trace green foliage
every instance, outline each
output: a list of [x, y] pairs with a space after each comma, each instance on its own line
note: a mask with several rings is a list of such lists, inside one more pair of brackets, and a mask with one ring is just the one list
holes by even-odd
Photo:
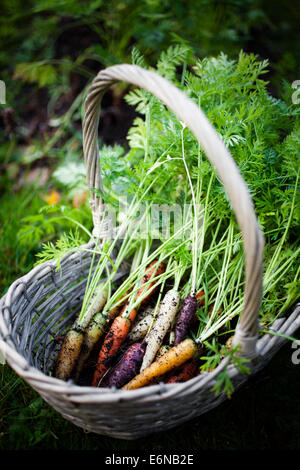
[[52, 175], [53, 179], [59, 187], [63, 188], [71, 198], [78, 191], [82, 191], [87, 190], [86, 177], [86, 170], [85, 165], [83, 161], [78, 161], [78, 158], [74, 155], [68, 156], [62, 162], [58, 164]]
[[48, 205], [41, 207], [37, 214], [29, 215], [22, 219], [22, 226], [18, 232], [18, 240], [21, 247], [28, 245], [31, 246], [42, 242], [46, 243], [46, 241], [56, 239], [61, 236], [64, 238], [66, 232], [69, 228], [73, 229], [77, 226], [80, 230], [81, 236], [87, 233], [91, 233], [87, 231], [92, 228], [92, 219], [90, 209], [87, 205], [79, 209], [71, 206], [63, 204], [59, 206], [54, 206]]
[[222, 393], [226, 394], [229, 399], [234, 391], [234, 386], [228, 373], [228, 367], [231, 363], [241, 374], [250, 374], [250, 368], [245, 365], [251, 361], [249, 359], [238, 356], [239, 347], [227, 348], [219, 343], [216, 338], [213, 338], [211, 343], [207, 341], [203, 342], [208, 352], [208, 356], [201, 356], [201, 371], [209, 371], [215, 369], [225, 358], [229, 359], [223, 370], [216, 376], [216, 382], [212, 388], [212, 392], [218, 395]]
[[43, 64], [32, 62], [29, 64], [23, 63], [17, 64], [15, 71], [15, 78], [19, 78], [26, 82], [33, 83], [37, 83], [39, 87], [49, 86], [57, 82], [57, 72], [54, 67], [50, 64]]
[[216, 337], [214, 337], [211, 342], [206, 341], [205, 340], [204, 345], [207, 351], [207, 355], [205, 356], [201, 356], [201, 361], [203, 361], [202, 365], [200, 370], [203, 372], [204, 371], [209, 371], [214, 369], [219, 365], [221, 361], [220, 348], [221, 348], [219, 342], [218, 342]]
[[[299, 19], [299, 15], [290, 0], [285, 8], [278, 8], [279, 2], [272, 3], [272, 7], [266, 2], [258, 0], [236, 1], [227, 3], [211, 0], [198, 2], [165, 0], [162, 2], [129, 0], [125, 2], [114, 0], [108, 3], [101, 0], [95, 0], [84, 4], [78, 0], [56, 1], [26, 1], [26, 9], [20, 0], [4, 0], [1, 5], [2, 13], [0, 20], [0, 36], [4, 42], [0, 54], [0, 63], [9, 92], [8, 97], [10, 105], [17, 104], [22, 97], [23, 84], [21, 80], [29, 81], [43, 87], [48, 87], [60, 80], [61, 72], [60, 64], [68, 60], [72, 71], [87, 73], [76, 69], [75, 63], [82, 60], [85, 67], [89, 68], [90, 61], [107, 66], [114, 63], [130, 61], [132, 44], [147, 56], [147, 61], [153, 66], [159, 57], [161, 51], [166, 51], [170, 45], [175, 53], [177, 48], [191, 45], [196, 54], [201, 57], [218, 55], [221, 50], [232, 56], [237, 55], [241, 47], [249, 50], [248, 45], [254, 43], [264, 49], [266, 57], [274, 57], [274, 81], [280, 91], [282, 78], [292, 81], [297, 73], [299, 54], [295, 33]], [[73, 37], [80, 36], [83, 30], [85, 39], [75, 46], [77, 51], [72, 51], [69, 44]], [[61, 54], [58, 45], [61, 39], [65, 44], [65, 53]], [[273, 31], [271, 24], [277, 24], [278, 34]], [[16, 71], [18, 80], [11, 80]], [[266, 40], [265, 30], [271, 39]], [[164, 67], [162, 56], [160, 67]], [[178, 61], [178, 53], [173, 58]], [[283, 42], [286, 49], [281, 49]]]
[[47, 242], [42, 244], [42, 249], [37, 255], [37, 260], [36, 265], [40, 264], [46, 261], [56, 260], [57, 264], [57, 269], [61, 268], [60, 267], [60, 262], [63, 257], [67, 254], [78, 250], [80, 246], [84, 244], [88, 240], [86, 240], [78, 233], [78, 226], [75, 230], [68, 233], [63, 233], [61, 237], [57, 240], [55, 245], [51, 242]]
[[187, 63], [190, 65], [193, 63], [193, 49], [185, 44], [175, 44], [174, 46], [170, 46], [167, 50], [162, 52], [156, 65], [157, 72], [169, 80], [174, 80], [175, 78], [176, 66], [183, 65]]
[[[297, 228], [299, 224], [299, 204], [296, 185], [299, 155], [299, 127], [295, 110], [287, 101], [273, 98], [267, 91], [267, 83], [262, 77], [267, 72], [268, 60], [260, 61], [256, 55], [241, 52], [235, 60], [222, 53], [216, 57], [200, 59], [191, 55], [191, 48], [185, 44], [180, 43], [162, 52], [157, 62], [157, 71], [164, 75], [199, 105], [210, 120], [231, 152], [250, 190], [258, 217], [266, 238], [266, 266], [272, 261], [274, 270], [281, 280], [283, 271], [286, 282], [279, 285], [273, 282], [274, 278], [270, 275], [265, 279], [269, 294], [263, 302], [262, 313], [265, 322], [271, 321], [273, 311], [282, 301], [286, 297], [285, 308], [298, 296], [296, 256], [291, 256], [298, 239]], [[203, 205], [209, 190], [210, 203], [208, 215], [212, 218], [207, 225], [202, 249], [205, 263], [205, 256], [209, 256], [212, 237], [216, 237], [214, 243], [221, 243], [228, 224], [233, 223], [236, 231], [232, 251], [232, 270], [239, 265], [236, 235], [239, 235], [233, 213], [224, 190], [195, 138], [161, 102], [144, 90], [135, 89], [128, 92], [125, 98], [128, 104], [135, 107], [140, 114], [134, 121], [128, 133], [129, 152], [119, 145], [111, 146], [100, 144], [100, 162], [104, 191], [102, 195], [106, 203], [113, 204], [117, 209], [120, 196], [141, 197], [146, 204], [177, 204], [184, 210], [185, 204], [192, 203], [188, 177], [182, 155], [183, 144], [186, 161], [194, 187], [201, 186], [200, 201]], [[76, 134], [62, 146], [66, 153], [65, 160], [56, 167], [52, 177], [66, 195], [60, 206], [43, 207], [35, 214], [23, 218], [23, 224], [17, 233], [20, 246], [36, 246], [44, 242], [41, 260], [58, 256], [77, 245], [65, 237], [64, 232], [77, 226], [85, 237], [84, 227], [90, 230], [92, 225], [90, 211], [87, 203], [79, 209], [69, 206], [72, 197], [79, 191], [86, 191], [84, 163], [80, 161], [79, 151], [81, 138]], [[206, 266], [205, 277], [208, 282], [225, 269], [222, 253]], [[174, 258], [184, 266], [191, 264], [191, 255], [184, 246], [179, 246]], [[70, 123], [82, 100], [82, 94], [76, 105], [61, 118], [61, 123]], [[140, 64], [146, 64], [143, 54], [134, 47], [132, 53], [133, 61]], [[154, 229], [159, 235], [162, 221], [157, 219]], [[219, 221], [219, 235], [215, 236], [216, 228], [214, 220]], [[233, 291], [241, 297], [241, 289], [236, 285]], [[229, 270], [226, 275], [230, 286], [230, 276], [234, 272]], [[56, 248], [53, 243], [62, 236]], [[279, 249], [284, 236], [285, 246]], [[239, 275], [240, 282], [244, 277]], [[34, 155], [33, 149], [29, 154]]]
[[[173, 61], [174, 47], [164, 54], [157, 64], [168, 63], [168, 74], [173, 77], [173, 82], [200, 106], [221, 136], [225, 144], [229, 148], [249, 187], [265, 234], [272, 230], [273, 240], [282, 233], [282, 224], [287, 217], [291, 203], [291, 195], [293, 191], [299, 156], [299, 125], [292, 113], [292, 106], [279, 99], [273, 99], [266, 91], [267, 82], [262, 80], [261, 75], [267, 72], [268, 61], [259, 61], [255, 55], [241, 52], [237, 60], [231, 60], [223, 53], [217, 57], [197, 60], [192, 71], [186, 71], [184, 75], [184, 86], [176, 77], [177, 65], [183, 65], [182, 61]], [[169, 151], [169, 160], [152, 171], [148, 179], [158, 176], [157, 187], [167, 180], [171, 180], [167, 186], [165, 195], [166, 201], [178, 186], [178, 176], [183, 173], [183, 165], [177, 159], [181, 153], [181, 125], [168, 110], [146, 92], [138, 88], [126, 95], [126, 101], [144, 115], [146, 119], [136, 118], [128, 134], [128, 138], [131, 149], [131, 158], [140, 151], [148, 152], [147, 163], [150, 167]], [[213, 185], [214, 207], [216, 217], [229, 217], [231, 207], [225, 205], [224, 193], [219, 183]], [[199, 145], [187, 129], [184, 142], [187, 159], [192, 169], [198, 159]], [[203, 188], [207, 187], [211, 170], [200, 149], [202, 161], [200, 168], [191, 171], [195, 180], [200, 170]], [[293, 224], [295, 228], [299, 222], [296, 211]]]
[[[1, 215], [0, 234], [2, 242], [1, 256], [0, 259], [1, 275], [0, 290], [3, 295], [11, 283], [16, 279], [30, 270], [34, 262], [34, 257], [40, 246], [40, 236], [35, 243], [27, 243], [21, 247], [17, 233], [22, 227], [22, 218], [26, 215], [37, 213], [44, 204], [38, 193], [30, 188], [26, 188], [20, 193], [8, 192], [1, 197]], [[7, 188], [9, 182], [5, 181]]]
[[[183, 61], [173, 59], [174, 47], [162, 54], [159, 64], [166, 63], [161, 71], [166, 70], [169, 78], [201, 107], [214, 126], [233, 156], [250, 190], [258, 217], [265, 236], [265, 292], [261, 313], [263, 322], [271, 322], [275, 312], [282, 314], [299, 296], [299, 273], [297, 269], [300, 218], [299, 189], [298, 181], [300, 156], [298, 110], [286, 100], [273, 98], [267, 91], [268, 82], [262, 79], [267, 72], [268, 60], [260, 61], [256, 55], [241, 52], [236, 60], [230, 59], [223, 53], [214, 58], [192, 59], [185, 69]], [[181, 206], [192, 201], [182, 157], [182, 134], [187, 162], [195, 188], [199, 182], [204, 197], [200, 199], [203, 204], [214, 171], [211, 167], [198, 143], [188, 129], [182, 130], [181, 124], [168, 109], [146, 91], [139, 89], [130, 91], [125, 98], [128, 103], [136, 108], [145, 118], [137, 117], [128, 133], [130, 149], [128, 156], [137, 178], [145, 177], [145, 185], [153, 185], [146, 198], [149, 202], [159, 204], [172, 202]], [[212, 221], [205, 234], [204, 247], [208, 248], [216, 229], [216, 220], [221, 222], [220, 237], [224, 232], [230, 221], [236, 223], [227, 197], [219, 180], [215, 178], [210, 190], [210, 210]], [[223, 253], [220, 258], [216, 258], [206, 268], [207, 280], [222, 271]], [[232, 266], [237, 265], [239, 257], [232, 256]], [[239, 245], [235, 241], [234, 256]], [[266, 268], [271, 265], [275, 274], [271, 276], [271, 269]], [[183, 250], [182, 260], [184, 264], [185, 255]], [[236, 293], [241, 287], [234, 286]], [[134, 185], [131, 192], [138, 191]], [[286, 282], [282, 282], [283, 272]], [[232, 280], [228, 277], [228, 286]]]
[[[266, 238], [265, 265], [271, 264], [279, 282], [266, 269], [265, 287], [267, 295], [263, 298], [262, 319], [265, 323], [271, 321], [275, 311], [282, 312], [299, 296], [296, 246], [299, 239], [299, 204], [297, 182], [299, 151], [299, 125], [293, 108], [283, 100], [273, 98], [267, 91], [267, 83], [262, 77], [267, 71], [268, 62], [259, 60], [256, 55], [241, 52], [236, 60], [230, 59], [222, 52], [218, 57], [201, 59], [190, 57], [191, 51], [187, 46], [180, 44], [162, 53], [157, 66], [162, 73], [200, 106], [212, 123], [235, 159], [250, 190], [258, 217]], [[121, 196], [138, 197], [148, 204], [177, 204], [184, 211], [185, 204], [191, 203], [191, 195], [186, 170], [182, 156], [182, 142], [193, 185], [201, 187], [200, 203], [204, 204], [209, 190], [209, 209], [203, 243], [206, 282], [218, 277], [218, 273], [226, 272], [228, 287], [238, 272], [238, 282], [243, 282], [239, 232], [237, 228], [234, 215], [223, 187], [195, 138], [160, 101], [141, 88], [128, 91], [124, 99], [141, 114], [134, 121], [128, 133], [129, 152], [119, 145], [112, 146], [100, 144], [100, 162], [104, 191], [101, 195], [105, 202], [118, 208], [118, 202]], [[54, 207], [24, 220], [25, 224], [19, 232], [21, 242], [37, 242], [43, 237], [53, 238], [58, 227], [66, 221], [65, 215], [81, 224], [86, 225], [88, 207], [80, 211], [63, 207], [64, 214]], [[84, 180], [84, 166], [74, 153], [58, 166], [53, 176], [67, 194], [72, 195], [77, 191], [87, 189]], [[235, 235], [232, 242], [231, 270], [227, 270], [223, 260], [223, 251], [205, 266], [205, 256], [209, 257], [211, 240], [218, 246], [229, 224], [233, 224]], [[183, 245], [173, 255], [184, 266], [191, 264], [191, 255]], [[163, 219], [155, 221], [152, 230], [159, 236]], [[145, 63], [142, 53], [133, 50], [133, 60]], [[242, 295], [241, 285], [231, 285], [238, 298]], [[279, 281], [285, 273], [285, 284]], [[218, 235], [215, 221], [219, 222]], [[169, 249], [176, 249], [173, 242]]]

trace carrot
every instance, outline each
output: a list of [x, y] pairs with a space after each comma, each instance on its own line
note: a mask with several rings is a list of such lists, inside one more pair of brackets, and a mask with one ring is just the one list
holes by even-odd
[[65, 336], [58, 356], [55, 372], [55, 377], [65, 381], [69, 379], [72, 373], [74, 373], [84, 340], [84, 331], [93, 315], [97, 312], [101, 311], [106, 302], [108, 293], [106, 288], [99, 284], [86, 309], [83, 316], [76, 319], [72, 327]]
[[153, 321], [153, 308], [151, 308], [148, 313], [144, 316], [134, 325], [129, 333], [127, 338], [130, 343], [133, 343], [142, 340], [146, 335]]
[[142, 361], [146, 346], [145, 343], [133, 343], [127, 350], [124, 354], [122, 358], [113, 371], [109, 377], [108, 382], [109, 387], [113, 387], [120, 388], [134, 377], [138, 372]]
[[55, 377], [62, 380], [67, 381], [70, 377], [80, 352], [83, 340], [83, 332], [81, 329], [77, 329], [74, 327], [66, 333], [66, 334], [62, 345], [60, 349], [56, 364]]
[[190, 379], [196, 374], [198, 367], [198, 361], [194, 359], [191, 359], [188, 361], [175, 371], [174, 372], [170, 374], [165, 383], [169, 384], [170, 383], [178, 383], [185, 382]]
[[105, 338], [102, 346], [99, 353], [98, 360], [94, 374], [92, 382], [92, 386], [98, 387], [103, 376], [107, 372], [116, 353], [118, 352], [121, 345], [124, 341], [131, 327], [131, 320], [119, 314], [114, 320]]
[[164, 263], [159, 263], [155, 260], [149, 264], [141, 282], [141, 288], [137, 291], [136, 299], [142, 296], [146, 289], [150, 293], [145, 297], [144, 297], [139, 306], [139, 308], [144, 307], [148, 302], [153, 295], [158, 289], [158, 285], [153, 290], [152, 288], [156, 283], [158, 281], [154, 280], [145, 286], [145, 284], [153, 278], [160, 275], [164, 273], [166, 267]]
[[121, 304], [111, 308], [108, 313], [107, 316], [108, 321], [110, 319], [111, 319], [115, 318], [120, 312], [120, 311], [123, 307], [124, 305]]
[[94, 348], [103, 334], [105, 330], [107, 324], [107, 320], [105, 316], [100, 312], [96, 315], [95, 315], [91, 322], [88, 326], [83, 336], [82, 344], [79, 356], [74, 368], [74, 379], [77, 383], [82, 370]]
[[122, 387], [123, 390], [132, 390], [140, 388], [150, 384], [155, 379], [165, 374], [175, 368], [181, 365], [193, 357], [197, 353], [198, 348], [195, 342], [191, 339], [187, 339], [173, 347], [156, 361], [142, 371], [129, 382], [129, 383]]
[[[137, 308], [131, 309], [128, 302], [123, 308], [120, 315], [115, 318], [104, 340], [104, 342], [100, 351], [92, 382], [92, 386], [98, 387], [102, 378], [109, 368], [113, 358], [126, 338], [131, 328], [131, 326], [137, 315]], [[137, 298], [143, 295], [145, 291], [149, 289], [155, 285], [155, 281], [153, 281], [146, 285], [145, 284], [155, 276], [162, 273], [164, 271], [165, 267], [164, 263], [160, 263], [157, 267], [157, 261], [154, 261], [148, 266], [141, 282], [141, 286], [135, 298]], [[145, 305], [145, 299], [144, 298], [140, 305]], [[150, 295], [146, 295], [146, 300], [149, 301]], [[151, 294], [157, 289], [157, 287], [152, 290]]]
[[[78, 381], [79, 377], [84, 366], [93, 350], [100, 339], [104, 332], [108, 322], [112, 319], [116, 317], [124, 307], [125, 300], [122, 304], [117, 306], [110, 310], [107, 315], [103, 315], [102, 312], [97, 313], [92, 319], [85, 331], [82, 345], [79, 357], [75, 367], [74, 380]], [[126, 297], [125, 293], [122, 297]]]
[[226, 340], [225, 344], [221, 347], [219, 353], [220, 351], [220, 357], [222, 360], [225, 356], [225, 353], [230, 351], [232, 347], [233, 335]]
[[230, 351], [232, 347], [232, 342], [234, 337], [233, 335], [229, 337], [226, 342], [225, 345], [227, 351]]
[[171, 288], [165, 295], [163, 300], [160, 305], [158, 313], [153, 327], [146, 336], [145, 339], [147, 346], [144, 356], [141, 368], [141, 371], [150, 365], [154, 359], [159, 349], [162, 344], [164, 338], [172, 323], [172, 322], [176, 315], [179, 305], [180, 300], [180, 296], [177, 290]]
[[205, 292], [203, 290], [199, 291], [196, 295], [196, 298], [198, 302], [199, 306], [204, 306], [205, 302]]
[[156, 360], [160, 357], [164, 355], [170, 348], [170, 346], [166, 344], [164, 345], [162, 345], [159, 349], [155, 357], [155, 361]]
[[195, 296], [188, 295], [184, 300], [178, 317], [176, 321], [175, 332], [175, 339], [174, 344], [175, 346], [181, 342], [185, 337], [187, 333], [196, 311], [197, 311], [198, 305], [197, 300]]

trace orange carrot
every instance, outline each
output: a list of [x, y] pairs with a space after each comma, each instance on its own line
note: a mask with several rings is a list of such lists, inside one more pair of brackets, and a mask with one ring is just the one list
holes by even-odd
[[[99, 341], [104, 332], [105, 328], [110, 321], [114, 319], [118, 315], [119, 315], [127, 301], [125, 298], [121, 304], [109, 310], [108, 314], [105, 316], [100, 312], [94, 316], [92, 320], [87, 327], [85, 332], [81, 349], [79, 357], [76, 365], [74, 371], [74, 378], [76, 382], [78, 381], [81, 373], [93, 350]], [[121, 299], [127, 295], [125, 292], [121, 298]]]
[[98, 387], [102, 378], [109, 368], [113, 359], [115, 355], [119, 350], [120, 347], [125, 340], [131, 328], [132, 323], [137, 315], [137, 310], [133, 308], [130, 312], [128, 316], [124, 316], [127, 306], [126, 304], [122, 310], [120, 315], [115, 317], [105, 338], [102, 346], [99, 353], [98, 360], [94, 374], [92, 384], [93, 387]]
[[92, 386], [98, 387], [102, 378], [109, 368], [112, 360], [114, 356], [119, 350], [120, 346], [124, 341], [129, 331], [131, 326], [131, 322], [129, 319], [119, 315], [114, 320], [106, 336], [98, 357], [98, 362], [94, 374], [92, 382]]
[[199, 305], [202, 306], [205, 304], [205, 294], [203, 290], [199, 291], [196, 295], [196, 298], [198, 302]]
[[151, 290], [151, 289], [155, 284], [158, 280], [154, 280], [147, 285], [146, 286], [142, 285], [145, 284], [153, 278], [162, 274], [165, 270], [165, 264], [161, 262], [161, 263], [157, 264], [157, 260], [155, 260], [149, 264], [141, 282], [141, 286], [137, 293], [136, 298], [137, 299], [142, 296], [145, 290], [149, 290], [149, 294], [142, 300], [139, 306], [140, 307], [141, 307], [145, 306], [153, 295], [157, 290], [158, 288], [158, 284], [155, 289]]

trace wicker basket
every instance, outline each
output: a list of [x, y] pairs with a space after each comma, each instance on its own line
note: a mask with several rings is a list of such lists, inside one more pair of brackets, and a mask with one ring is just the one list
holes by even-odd
[[[214, 371], [201, 374], [185, 383], [177, 384], [158, 384], [132, 391], [116, 390], [75, 385], [72, 381], [64, 382], [49, 375], [57, 346], [53, 338], [62, 334], [73, 321], [81, 306], [92, 254], [81, 250], [76, 253], [65, 256], [61, 264], [61, 270], [57, 271], [54, 261], [41, 264], [12, 284], [6, 294], [0, 301], [0, 349], [10, 366], [34, 389], [67, 420], [82, 428], [95, 433], [123, 439], [133, 439], [174, 427], [206, 412], [227, 399], [225, 394], [215, 395], [211, 390], [219, 373], [226, 367], [236, 390], [248, 379], [249, 375], [241, 375], [233, 365], [228, 363], [228, 358], [224, 359]], [[215, 169], [225, 188], [242, 233], [245, 256], [245, 287], [243, 311], [234, 336], [234, 344], [241, 344], [241, 354], [251, 359], [252, 374], [263, 368], [286, 340], [281, 336], [267, 334], [258, 339], [258, 315], [261, 299], [262, 281], [263, 238], [259, 229], [248, 190], [231, 156], [216, 132], [200, 109], [176, 87], [155, 73], [133, 65], [124, 64], [107, 68], [98, 74], [89, 88], [85, 104], [85, 114], [83, 126], [83, 147], [89, 188], [102, 188], [99, 163], [98, 128], [101, 99], [107, 88], [117, 81], [125, 81], [148, 90], [165, 104], [195, 135]], [[291, 336], [300, 325], [300, 305], [288, 317], [276, 320], [272, 327], [275, 332]], [[100, 227], [99, 222], [103, 209], [103, 202], [93, 192], [90, 197], [94, 224], [93, 236], [98, 238]], [[94, 243], [93, 238], [87, 246]]]

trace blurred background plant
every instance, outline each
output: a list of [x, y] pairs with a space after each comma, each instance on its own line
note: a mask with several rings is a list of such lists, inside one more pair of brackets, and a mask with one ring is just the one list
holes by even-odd
[[[82, 155], [82, 107], [87, 87], [97, 72], [104, 67], [119, 63], [145, 60], [148, 66], [155, 66], [162, 52], [175, 44], [186, 45], [199, 59], [225, 54], [229, 61], [238, 58], [241, 50], [256, 54], [261, 61], [268, 60], [268, 71], [264, 77], [268, 81], [267, 90], [274, 98], [289, 102], [292, 82], [300, 77], [300, 52], [298, 34], [300, 12], [292, 1], [266, 0], [159, 0], [94, 0], [86, 3], [75, 0], [2, 0], [1, 5], [0, 28], [0, 79], [6, 83], [6, 105], [0, 105], [0, 155], [1, 211], [0, 232], [2, 241], [0, 295], [5, 293], [11, 282], [30, 270], [36, 261], [36, 256], [44, 242], [54, 242], [65, 232], [74, 228], [72, 219], [90, 229], [92, 225], [85, 181], [85, 170]], [[45, 420], [57, 423], [61, 430], [72, 429], [44, 405], [36, 397], [13, 372], [4, 367], [1, 371], [2, 390], [0, 400], [5, 441], [16, 448], [34, 447], [57, 437], [37, 426], [35, 435], [22, 433], [23, 423], [44, 415]], [[139, 112], [124, 97], [129, 90], [128, 85], [118, 84], [110, 89], [103, 100], [99, 132], [105, 166], [105, 157], [118, 162], [123, 151], [129, 148], [127, 134]], [[299, 145], [299, 128], [295, 128], [285, 143], [287, 152]], [[87, 439], [78, 432], [76, 444], [88, 447]], [[276, 154], [271, 151], [264, 156], [271, 166]], [[20, 391], [10, 400], [16, 385]], [[119, 178], [117, 165], [113, 178]], [[108, 185], [113, 175], [108, 174]], [[19, 407], [28, 407], [26, 412]]]

